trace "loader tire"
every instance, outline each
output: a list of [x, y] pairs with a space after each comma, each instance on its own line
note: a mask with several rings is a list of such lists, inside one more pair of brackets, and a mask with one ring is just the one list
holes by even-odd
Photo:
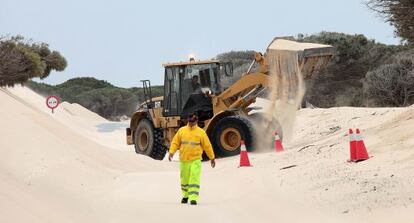
[[271, 119], [267, 118], [265, 114], [261, 113], [254, 113], [249, 116], [249, 118], [255, 130], [254, 138], [256, 143], [254, 146], [254, 148], [260, 151], [265, 152], [274, 149], [275, 131], [277, 132], [279, 137], [282, 142], [283, 140], [283, 131], [279, 122], [274, 118]]
[[217, 155], [223, 157], [237, 155], [240, 153], [240, 140], [244, 139], [247, 151], [252, 150], [251, 145], [253, 145], [253, 129], [251, 124], [249, 120], [241, 116], [230, 116], [222, 119], [218, 122], [213, 131], [211, 136], [212, 140], [213, 146]]
[[154, 159], [158, 160], [162, 160], [165, 156], [167, 149], [163, 144], [163, 133], [161, 129], [156, 129], [150, 121], [146, 118], [140, 120], [136, 128], [134, 135], [134, 139], [135, 149], [136, 153], [148, 156]]

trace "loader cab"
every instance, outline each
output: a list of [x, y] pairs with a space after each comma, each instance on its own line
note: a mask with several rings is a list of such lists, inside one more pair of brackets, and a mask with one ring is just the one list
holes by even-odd
[[178, 116], [185, 117], [192, 112], [198, 112], [200, 120], [205, 119], [205, 120], [212, 116], [212, 105], [211, 100], [212, 96], [220, 94], [223, 89], [220, 82], [223, 78], [223, 75], [231, 76], [233, 71], [231, 63], [221, 63], [217, 60], [201, 61], [196, 61], [192, 60], [187, 62], [164, 64], [165, 70], [164, 95], [164, 107], [163, 114], [165, 117], [172, 116]]

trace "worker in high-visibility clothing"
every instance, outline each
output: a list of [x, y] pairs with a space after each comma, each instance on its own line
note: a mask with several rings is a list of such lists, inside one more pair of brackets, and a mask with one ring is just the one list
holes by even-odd
[[180, 172], [181, 188], [183, 197], [180, 203], [188, 203], [189, 199], [191, 205], [197, 205], [197, 201], [199, 196], [201, 169], [201, 163], [203, 151], [205, 152], [210, 160], [212, 169], [215, 167], [215, 157], [213, 149], [209, 139], [207, 135], [203, 129], [197, 126], [198, 119], [197, 114], [193, 113], [188, 116], [188, 124], [180, 128], [173, 138], [169, 151], [169, 161], [171, 161], [175, 152], [178, 150], [180, 151]]

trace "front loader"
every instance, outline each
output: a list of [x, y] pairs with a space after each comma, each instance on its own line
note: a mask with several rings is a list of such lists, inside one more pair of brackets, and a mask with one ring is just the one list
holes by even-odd
[[[255, 53], [255, 58], [247, 71], [237, 81], [224, 90], [221, 81], [225, 76], [231, 76], [233, 72], [232, 64], [214, 60], [196, 61], [192, 59], [186, 62], [170, 63], [164, 64], [165, 69], [164, 80], [164, 96], [155, 98], [151, 97], [151, 87], [148, 80], [143, 81], [145, 100], [133, 114], [129, 126], [126, 130], [127, 145], [135, 145], [136, 153], [145, 155], [161, 161], [165, 156], [173, 137], [180, 127], [184, 126], [187, 122], [186, 117], [193, 112], [197, 113], [199, 117], [198, 126], [204, 129], [212, 142], [215, 153], [219, 156], [231, 156], [239, 153], [241, 140], [245, 141], [248, 150], [252, 150], [256, 137], [253, 122], [262, 122], [282, 135], [282, 130], [276, 119], [267, 117], [261, 113], [254, 112], [250, 105], [255, 102], [257, 98], [272, 89], [267, 56], [260, 53]], [[299, 43], [292, 41], [288, 42], [292, 45], [285, 49], [282, 46], [281, 50], [292, 50], [297, 52], [298, 65], [304, 79], [310, 78], [327, 64], [333, 55], [332, 47], [327, 45]], [[266, 50], [277, 48], [279, 38], [275, 38]], [[258, 64], [257, 72], [251, 72], [253, 65]]]

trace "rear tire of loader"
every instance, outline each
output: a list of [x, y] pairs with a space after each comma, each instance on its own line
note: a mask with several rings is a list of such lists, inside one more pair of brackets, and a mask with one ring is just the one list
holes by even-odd
[[216, 154], [222, 157], [237, 155], [240, 153], [240, 140], [244, 139], [247, 151], [251, 151], [251, 146], [253, 143], [253, 129], [251, 123], [246, 118], [239, 116], [230, 116], [222, 119], [218, 122], [214, 129], [212, 133], [212, 141]]
[[163, 140], [163, 132], [159, 129], [155, 129], [152, 123], [147, 119], [145, 118], [140, 120], [136, 128], [134, 135], [134, 139], [135, 149], [136, 153], [145, 155], [157, 160], [162, 160], [165, 156], [167, 150], [165, 146], [162, 144]]

